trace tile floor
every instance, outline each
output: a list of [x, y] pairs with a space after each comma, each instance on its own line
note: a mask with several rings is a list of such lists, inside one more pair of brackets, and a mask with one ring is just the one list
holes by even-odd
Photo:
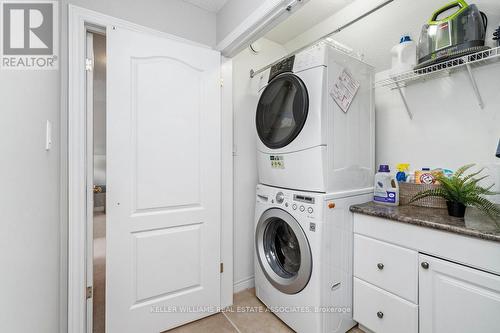
[[[236, 307], [247, 307], [265, 309], [265, 307], [255, 295], [255, 289], [248, 289], [234, 295], [234, 303], [232, 310], [216, 314], [168, 331], [168, 333], [291, 333], [295, 332], [291, 329], [273, 314], [270, 312], [257, 312], [253, 311], [241, 312], [236, 311]], [[104, 320], [105, 292], [105, 232], [106, 214], [97, 212], [94, 216], [94, 310], [93, 318], [94, 322], [93, 333], [104, 333], [105, 319]], [[347, 333], [365, 333], [357, 328], [353, 328]]]
[[[196, 333], [200, 332], [207, 333], [292, 333], [294, 332], [272, 313], [268, 312], [236, 312], [228, 311], [223, 313], [219, 313], [188, 324], [169, 331], [167, 333]], [[254, 289], [249, 289], [234, 295], [234, 302], [233, 309], [238, 306], [243, 307], [265, 307], [256, 297]], [[365, 333], [357, 328], [353, 328], [347, 333]]]

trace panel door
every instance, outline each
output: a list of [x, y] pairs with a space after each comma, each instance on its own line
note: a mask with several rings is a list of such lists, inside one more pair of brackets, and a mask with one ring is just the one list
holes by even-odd
[[211, 49], [164, 37], [116, 27], [108, 32], [108, 65], [107, 90], [108, 94], [107, 137], [108, 148], [107, 231], [106, 331], [110, 333], [160, 332], [213, 313], [220, 304], [220, 189], [221, 177], [220, 122], [220, 54]]
[[490, 333], [499, 332], [500, 324], [500, 276], [495, 275], [443, 260], [424, 255], [420, 255], [419, 285], [420, 333], [440, 333], [444, 332], [463, 333], [479, 332], [484, 333]]

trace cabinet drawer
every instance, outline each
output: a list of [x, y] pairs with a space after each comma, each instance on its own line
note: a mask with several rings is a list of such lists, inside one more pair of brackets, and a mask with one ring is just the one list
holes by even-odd
[[353, 316], [354, 320], [376, 333], [417, 333], [418, 329], [418, 306], [394, 295], [361, 280], [354, 278], [353, 301]]
[[356, 234], [354, 236], [354, 265], [353, 272], [354, 276], [377, 286], [407, 300], [416, 304], [418, 300], [418, 252]]

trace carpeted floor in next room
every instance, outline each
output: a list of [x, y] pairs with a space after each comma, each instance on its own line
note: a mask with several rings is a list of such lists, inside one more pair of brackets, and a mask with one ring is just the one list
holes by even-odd
[[105, 271], [106, 259], [105, 255], [106, 243], [106, 216], [104, 212], [94, 212], [94, 220], [93, 229], [94, 237], [93, 242], [94, 246], [93, 248], [94, 252], [93, 265], [94, 290], [93, 301], [93, 333], [105, 333]]

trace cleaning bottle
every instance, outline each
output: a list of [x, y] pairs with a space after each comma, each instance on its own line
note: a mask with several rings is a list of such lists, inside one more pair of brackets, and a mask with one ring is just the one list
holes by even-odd
[[399, 186], [397, 181], [391, 173], [388, 165], [380, 165], [378, 171], [375, 175], [374, 188], [374, 202], [388, 205], [397, 206], [399, 205]]
[[405, 34], [400, 38], [400, 43], [396, 45], [391, 49], [392, 65], [391, 69], [393, 74], [399, 74], [408, 71], [412, 70], [416, 63], [416, 44], [411, 38], [409, 34]]
[[406, 182], [408, 177], [409, 169], [410, 165], [407, 163], [400, 163], [396, 165], [397, 172], [396, 176], [396, 180], [399, 182]]

